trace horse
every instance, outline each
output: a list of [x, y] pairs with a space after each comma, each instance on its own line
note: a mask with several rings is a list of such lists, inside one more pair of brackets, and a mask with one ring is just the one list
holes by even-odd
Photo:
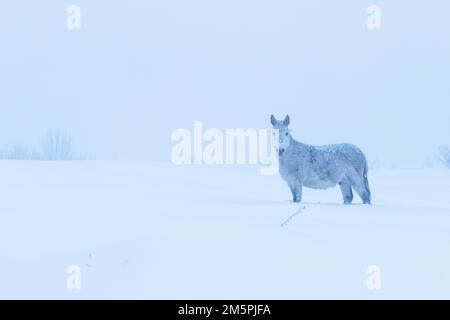
[[288, 114], [283, 120], [279, 121], [271, 114], [271, 123], [276, 132], [278, 132], [277, 150], [279, 159], [279, 171], [281, 176], [287, 183], [292, 193], [293, 201], [297, 203], [302, 201], [302, 188], [305, 187], [316, 189], [326, 189], [339, 185], [343, 198], [344, 204], [351, 204], [353, 199], [353, 195], [352, 188], [356, 191], [364, 204], [371, 204], [371, 193], [367, 176], [368, 172], [368, 167], [366, 158], [364, 154], [359, 148], [354, 145], [345, 143], [320, 146], [307, 145], [296, 140], [292, 137], [289, 127], [290, 119]]

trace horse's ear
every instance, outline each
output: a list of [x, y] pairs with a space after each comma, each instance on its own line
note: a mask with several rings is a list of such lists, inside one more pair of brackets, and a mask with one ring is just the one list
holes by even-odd
[[290, 118], [289, 115], [286, 115], [285, 119], [283, 120], [283, 124], [286, 126], [288, 126], [290, 122]]
[[273, 116], [275, 115], [271, 115], [271, 123], [274, 127], [277, 123], [277, 121], [275, 117]]

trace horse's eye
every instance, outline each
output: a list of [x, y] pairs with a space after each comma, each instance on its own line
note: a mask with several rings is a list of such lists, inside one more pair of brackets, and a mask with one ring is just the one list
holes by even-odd
[[290, 134], [286, 132], [286, 134], [284, 135], [288, 136]]

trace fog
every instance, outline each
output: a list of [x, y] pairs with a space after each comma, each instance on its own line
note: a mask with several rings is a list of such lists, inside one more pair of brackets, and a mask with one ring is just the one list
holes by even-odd
[[[396, 167], [424, 165], [435, 160], [438, 146], [450, 143], [450, 21], [447, 17], [450, 5], [444, 1], [372, 1], [223, 0], [43, 1], [18, 0], [2, 3], [0, 14], [0, 149], [16, 144], [36, 146], [48, 130], [63, 130], [71, 134], [76, 147], [80, 152], [98, 159], [146, 159], [170, 162], [171, 132], [179, 128], [192, 129], [194, 121], [201, 120], [206, 128], [270, 128], [270, 113], [279, 117], [290, 114], [293, 136], [308, 144], [354, 143], [367, 153], [370, 163]], [[375, 3], [381, 7], [381, 30], [370, 30], [366, 27], [367, 7]], [[77, 3], [81, 9], [81, 30], [68, 30], [66, 6]]]

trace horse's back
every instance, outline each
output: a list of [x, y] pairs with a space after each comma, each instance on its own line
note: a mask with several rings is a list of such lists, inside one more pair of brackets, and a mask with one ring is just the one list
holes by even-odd
[[344, 144], [336, 144], [311, 147], [310, 172], [309, 174], [311, 185], [318, 183], [318, 180], [322, 182], [321, 184], [333, 186], [332, 185], [340, 182], [343, 177], [356, 174], [362, 176], [367, 172], [367, 165], [364, 153], [357, 147], [351, 144], [342, 143]]
[[324, 153], [324, 156], [341, 166], [349, 166], [355, 169], [360, 173], [364, 173], [367, 169], [367, 163], [366, 158], [363, 152], [355, 145], [346, 143], [340, 144], [334, 144], [316, 147], [316, 149]]

